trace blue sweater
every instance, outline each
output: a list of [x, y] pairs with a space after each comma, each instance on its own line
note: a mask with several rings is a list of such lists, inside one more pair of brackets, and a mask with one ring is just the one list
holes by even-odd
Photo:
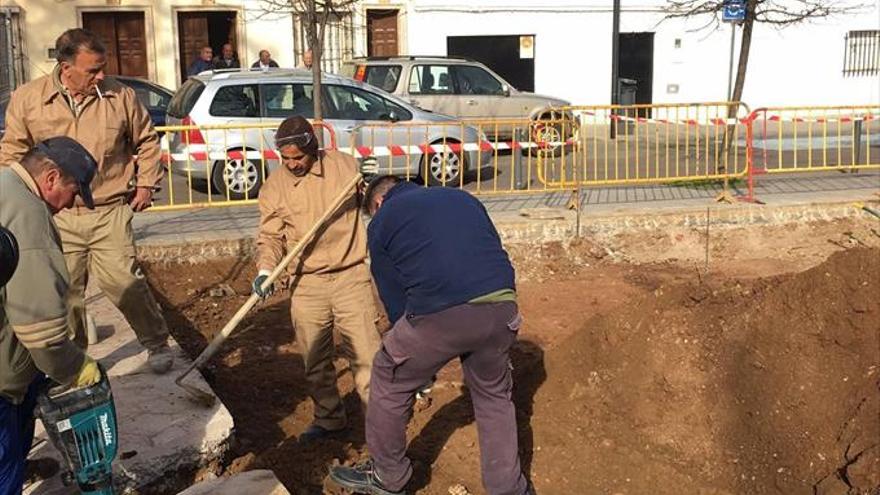
[[420, 315], [434, 313], [502, 289], [515, 289], [514, 270], [502, 246], [496, 230], [483, 205], [467, 192], [449, 188], [425, 188], [402, 181], [387, 192], [382, 205], [368, 227], [368, 243], [371, 260], [371, 270], [381, 298], [391, 321], [395, 322], [402, 316]]

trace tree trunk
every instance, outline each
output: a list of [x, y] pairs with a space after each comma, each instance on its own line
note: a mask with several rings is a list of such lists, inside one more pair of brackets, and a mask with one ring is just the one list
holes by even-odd
[[[743, 23], [743, 27], [740, 51], [735, 82], [730, 100], [732, 102], [741, 102], [744, 89], [746, 75], [756, 8], [758, 0], [747, 0], [745, 19]], [[728, 158], [724, 160], [716, 153], [716, 167], [719, 172], [727, 172], [729, 161], [733, 159], [731, 154], [736, 152], [733, 143], [735, 139], [737, 124], [728, 124], [724, 136], [722, 145], [723, 155]], [[738, 115], [739, 104], [728, 105], [728, 119], [736, 119]]]
[[307, 49], [311, 49], [312, 53], [312, 62], [313, 92], [312, 96], [313, 100], [313, 108], [314, 120], [318, 121], [322, 120], [321, 89], [321, 73], [320, 69], [321, 63], [321, 44], [319, 38], [318, 14], [316, 8], [316, 4], [315, 0], [308, 0], [308, 25], [307, 30], [309, 45]]
[[750, 48], [756, 8], [757, 4], [757, 0], [748, 0], [745, 21], [744, 19], [740, 51], [737, 69], [737, 73], [732, 96], [732, 101], [738, 102], [742, 100], [742, 96], [744, 88], [749, 56]]

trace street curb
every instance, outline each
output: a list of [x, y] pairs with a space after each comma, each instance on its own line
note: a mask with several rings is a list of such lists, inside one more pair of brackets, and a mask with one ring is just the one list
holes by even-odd
[[[750, 225], [761, 226], [816, 222], [859, 217], [867, 214], [853, 204], [857, 200], [876, 207], [880, 204], [880, 200], [863, 197], [845, 201], [776, 205], [737, 204], [725, 205], [713, 203], [699, 207], [669, 208], [646, 213], [614, 212], [591, 213], [588, 208], [582, 212], [580, 220], [580, 236], [605, 235], [626, 231], [662, 230], [672, 228], [688, 228], [705, 227], [708, 208], [710, 225], [714, 228], [739, 228]], [[576, 237], [577, 212], [570, 210], [543, 208], [492, 214], [502, 241], [508, 244], [560, 242]], [[251, 258], [255, 250], [253, 235], [224, 239], [200, 239], [186, 240], [184, 235], [172, 241], [141, 241], [138, 246], [138, 259], [151, 263], [184, 263], [197, 264], [212, 259], [229, 257]]]

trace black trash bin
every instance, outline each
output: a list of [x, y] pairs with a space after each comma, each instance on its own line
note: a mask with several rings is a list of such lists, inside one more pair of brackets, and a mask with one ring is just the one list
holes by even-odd
[[[636, 94], [638, 86], [638, 81], [633, 79], [623, 78], [618, 78], [618, 104], [622, 106], [636, 105]], [[614, 114], [628, 118], [623, 121], [615, 121], [616, 125], [614, 130], [612, 130], [612, 136], [619, 134], [625, 135], [632, 134], [634, 130], [635, 123], [634, 119], [638, 116], [636, 110], [631, 108], [614, 109]]]
[[618, 85], [619, 105], [634, 105], [636, 102], [636, 94], [638, 86], [638, 80], [623, 78], [618, 78]]

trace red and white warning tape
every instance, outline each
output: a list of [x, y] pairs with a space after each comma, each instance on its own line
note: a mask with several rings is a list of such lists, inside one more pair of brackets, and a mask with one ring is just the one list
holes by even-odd
[[[401, 146], [397, 145], [368, 147], [360, 146], [353, 148], [354, 156], [359, 158], [432, 154], [469, 152], [474, 151], [489, 152], [497, 150], [511, 150], [536, 148], [543, 149], [572, 145], [576, 142], [571, 140], [552, 142], [533, 142], [503, 141], [497, 142], [483, 141], [479, 143], [457, 143], [414, 145]], [[254, 150], [216, 151], [208, 152], [198, 149], [193, 149], [188, 152], [170, 153], [163, 145], [162, 161], [167, 163], [171, 161], [179, 162], [192, 161], [210, 161], [242, 159], [259, 160], [279, 160], [279, 155], [276, 150], [268, 149], [261, 151]], [[341, 151], [349, 151], [349, 148], [342, 148]]]
[[815, 117], [801, 118], [803, 117], [796, 117], [784, 118], [778, 115], [765, 116], [764, 120], [775, 122], [817, 123], [834, 123], [838, 122], [843, 123], [849, 123], [859, 121], [868, 122], [878, 118], [878, 117], [871, 114], [853, 116], [849, 115], [839, 116], [835, 118]]
[[[634, 117], [616, 114], [598, 114], [594, 112], [584, 111], [583, 114], [595, 117], [605, 118], [609, 120], [653, 124], [670, 124], [674, 125], [703, 126], [707, 125], [722, 126], [738, 124], [748, 124], [750, 117], [740, 118], [735, 119], [731, 118], [693, 119], [669, 119]], [[827, 117], [785, 117], [778, 115], [763, 115], [763, 120], [775, 122], [818, 123], [849, 123], [859, 121], [868, 122], [880, 118], [880, 116], [868, 113], [860, 115], [844, 115], [831, 118]]]

